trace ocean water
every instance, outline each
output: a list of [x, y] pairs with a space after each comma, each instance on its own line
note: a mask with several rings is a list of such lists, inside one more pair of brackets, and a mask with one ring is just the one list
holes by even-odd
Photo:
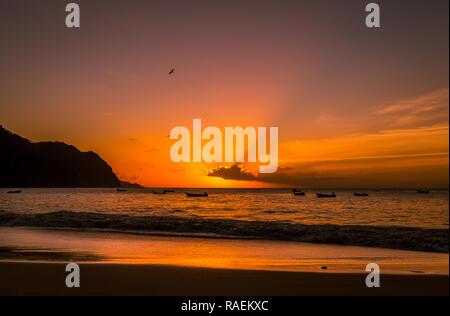
[[[332, 271], [364, 271], [366, 262], [382, 262], [384, 270], [388, 269], [394, 273], [443, 273], [448, 270], [449, 239], [448, 235], [449, 213], [449, 191], [433, 191], [429, 194], [419, 194], [415, 191], [368, 191], [369, 197], [355, 197], [352, 190], [334, 190], [337, 198], [317, 198], [315, 190], [306, 190], [306, 196], [294, 196], [291, 190], [271, 189], [187, 189], [164, 195], [154, 195], [151, 189], [130, 189], [126, 192], [104, 189], [25, 189], [19, 194], [8, 194], [6, 189], [0, 189], [0, 260], [34, 260], [103, 261], [125, 263], [151, 263], [231, 268], [317, 271], [324, 264]], [[184, 192], [205, 192], [210, 193], [207, 198], [188, 198]]]
[[[151, 189], [130, 189], [126, 192], [118, 192], [114, 189], [101, 188], [103, 189], [24, 189], [21, 194], [7, 194], [8, 189], [0, 189], [0, 211], [18, 214], [28, 214], [49, 213], [62, 211], [107, 214], [121, 214], [141, 216], [172, 216], [186, 218], [224, 219], [228, 220], [297, 223], [312, 225], [330, 224], [337, 225], [377, 226], [390, 227], [394, 226], [424, 228], [449, 229], [449, 194], [447, 190], [433, 191], [429, 194], [420, 194], [412, 190], [398, 190], [366, 191], [369, 197], [355, 197], [352, 190], [322, 190], [318, 192], [336, 192], [337, 198], [317, 198], [315, 193], [319, 190], [305, 190], [306, 196], [294, 196], [290, 190], [282, 189], [185, 189], [163, 195], [154, 195]], [[184, 192], [205, 192], [210, 193], [208, 198], [187, 198]]]

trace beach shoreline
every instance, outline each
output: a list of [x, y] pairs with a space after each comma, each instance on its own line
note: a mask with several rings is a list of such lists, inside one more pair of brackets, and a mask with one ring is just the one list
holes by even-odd
[[109, 232], [102, 232], [33, 228], [10, 228], [0, 227], [0, 262], [39, 262], [66, 263], [71, 262], [105, 264], [141, 264], [221, 269], [302, 272], [319, 272], [353, 274], [365, 273], [366, 265], [370, 263], [377, 263], [385, 274], [406, 275], [448, 275], [449, 259], [448, 254], [409, 251], [389, 249], [282, 241], [209, 238], [137, 235]]
[[[0, 227], [0, 233], [3, 237], [0, 247], [0, 296], [27, 295], [33, 296], [52, 295], [85, 295], [100, 296], [104, 295], [175, 296], [299, 296], [324, 295], [328, 296], [355, 295], [371, 296], [392, 295], [449, 295], [448, 254], [429, 253], [387, 249], [332, 245], [325, 245], [282, 241], [226, 239], [135, 235], [131, 234], [34, 228], [10, 228]], [[66, 273], [65, 266], [72, 261], [80, 265], [81, 287], [69, 289], [65, 284]], [[365, 282], [367, 276], [366, 265], [372, 262], [379, 264], [381, 271], [381, 288], [367, 288]]]
[[281, 221], [252, 221], [215, 218], [186, 217], [180, 216], [131, 216], [126, 214], [93, 213], [66, 211], [62, 211], [46, 213], [13, 213], [0, 211], [0, 227], [36, 227], [46, 229], [69, 229], [83, 231], [99, 231], [120, 232], [136, 234], [184, 236], [206, 238], [223, 238], [260, 239], [355, 246], [430, 252], [449, 253], [449, 246], [448, 229], [431, 229], [414, 227], [384, 226], [332, 225], [307, 225], [299, 223], [289, 223]]
[[90, 295], [94, 296], [105, 295], [119, 296], [124, 295], [167, 296], [291, 296], [330, 295], [336, 296], [347, 295], [365, 296], [402, 295], [449, 295], [449, 277], [440, 275], [381, 275], [381, 288], [367, 288], [365, 284], [366, 274], [295, 272], [218, 269], [158, 265], [112, 264], [80, 264], [81, 288], [67, 288], [65, 284], [65, 263], [32, 263], [0, 262], [0, 296], [19, 295], [57, 295]]

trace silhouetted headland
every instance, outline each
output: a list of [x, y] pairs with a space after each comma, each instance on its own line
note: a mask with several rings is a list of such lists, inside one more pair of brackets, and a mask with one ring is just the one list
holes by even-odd
[[45, 142], [33, 143], [28, 140], [10, 132], [0, 126], [0, 187], [14, 188], [51, 187], [119, 187], [121, 184], [111, 167], [98, 155], [92, 151], [86, 152], [79, 151], [76, 147], [60, 142]]
[[120, 187], [123, 188], [144, 188], [144, 187], [137, 183], [132, 183], [124, 181], [120, 181]]

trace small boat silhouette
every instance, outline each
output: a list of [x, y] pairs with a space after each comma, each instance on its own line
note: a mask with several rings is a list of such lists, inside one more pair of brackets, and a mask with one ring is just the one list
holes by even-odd
[[336, 196], [336, 194], [334, 193], [330, 194], [316, 193], [318, 198], [335, 198]]
[[6, 193], [11, 194], [18, 194], [22, 192], [21, 190], [12, 190], [14, 191], [9, 191]]
[[417, 193], [420, 194], [428, 194], [431, 192], [428, 190], [417, 190]]
[[126, 192], [129, 190], [125, 189], [117, 188], [117, 192]]
[[292, 191], [294, 195], [299, 196], [305, 196], [306, 194], [300, 189], [294, 188]]
[[200, 194], [196, 193], [186, 193], [187, 197], [208, 197], [208, 193], [206, 192]]
[[354, 196], [359, 197], [366, 197], [370, 195], [367, 193], [359, 193], [355, 192], [354, 195]]
[[165, 190], [163, 191], [153, 191], [152, 190], [153, 194], [159, 195], [163, 195], [167, 193]]

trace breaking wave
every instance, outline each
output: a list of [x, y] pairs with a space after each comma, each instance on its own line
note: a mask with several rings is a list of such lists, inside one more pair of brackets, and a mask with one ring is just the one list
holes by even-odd
[[157, 216], [135, 216], [116, 214], [106, 214], [79, 212], [63, 211], [40, 214], [20, 214], [0, 211], [0, 226], [10, 226], [60, 228], [80, 230], [103, 230], [129, 233], [152, 234], [161, 234], [175, 236], [182, 236], [226, 238], [257, 238], [275, 240], [333, 244], [385, 248], [444, 253], [449, 253], [449, 231], [445, 229], [429, 229], [402, 227], [394, 227], [326, 225], [310, 225], [272, 221], [245, 221], [225, 219], [209, 219], [198, 217]]

